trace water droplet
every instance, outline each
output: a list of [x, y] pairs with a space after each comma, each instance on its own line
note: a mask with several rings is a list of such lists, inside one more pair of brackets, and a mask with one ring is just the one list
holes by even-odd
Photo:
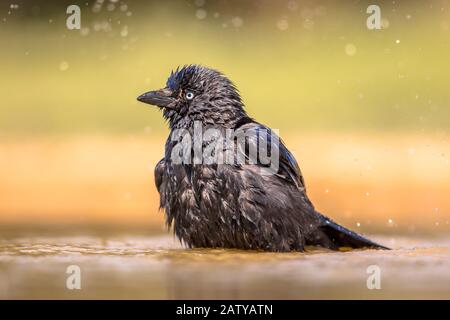
[[66, 61], [61, 61], [59, 65], [59, 69], [60, 71], [64, 71], [68, 70], [69, 66], [68, 62]]
[[195, 5], [199, 7], [200, 7], [204, 6], [206, 1], [204, 0], [195, 0]]
[[289, 25], [287, 20], [285, 19], [280, 19], [277, 23], [277, 28], [282, 31], [284, 31], [288, 29]]
[[207, 11], [203, 9], [197, 9], [196, 11], [196, 15], [197, 19], [201, 19], [199, 20], [205, 19], [207, 15]]
[[350, 43], [345, 46], [345, 53], [349, 56], [354, 56], [356, 53], [356, 48], [354, 44]]
[[80, 32], [82, 36], [87, 36], [89, 34], [90, 30], [88, 27], [85, 27], [81, 28]]
[[288, 10], [292, 11], [296, 11], [298, 9], [298, 5], [297, 1], [293, 0], [289, 0], [287, 6]]
[[233, 17], [231, 21], [233, 26], [237, 28], [241, 27], [242, 26], [244, 22], [242, 18], [240, 17]]
[[124, 26], [121, 31], [120, 34], [122, 37], [126, 37], [128, 34], [128, 27], [126, 26]]

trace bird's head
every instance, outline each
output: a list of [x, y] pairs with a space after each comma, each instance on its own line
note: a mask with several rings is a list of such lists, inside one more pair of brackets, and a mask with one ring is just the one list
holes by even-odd
[[163, 115], [168, 120], [171, 127], [186, 127], [191, 125], [195, 121], [200, 121], [205, 124], [231, 127], [238, 121], [246, 116], [240, 96], [234, 84], [220, 72], [198, 65], [189, 65], [177, 69], [171, 73], [164, 88], [142, 94], [137, 99], [142, 102], [157, 106], [163, 110]]

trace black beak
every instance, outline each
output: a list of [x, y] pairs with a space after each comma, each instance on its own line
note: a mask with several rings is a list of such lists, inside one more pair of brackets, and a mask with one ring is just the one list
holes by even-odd
[[175, 101], [175, 99], [176, 98], [172, 97], [173, 91], [167, 88], [163, 88], [163, 89], [152, 91], [147, 92], [141, 95], [137, 98], [138, 101], [157, 106], [162, 107], [168, 107], [171, 103]]

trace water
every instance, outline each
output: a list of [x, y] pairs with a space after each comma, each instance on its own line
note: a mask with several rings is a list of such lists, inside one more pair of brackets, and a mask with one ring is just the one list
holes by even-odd
[[[108, 299], [267, 299], [362, 298], [366, 299], [388, 298], [427, 298], [450, 299], [450, 237], [425, 238], [391, 237], [371, 237], [376, 241], [394, 247], [392, 251], [365, 250], [361, 251], [337, 252], [313, 249], [306, 253], [273, 253], [233, 250], [185, 249], [171, 236], [149, 236], [123, 235], [64, 237], [55, 235], [47, 237], [23, 236], [0, 240], [0, 299], [46, 299], [50, 298], [61, 299]], [[74, 264], [81, 268], [81, 290], [66, 289], [67, 267]], [[381, 271], [381, 290], [369, 290], [366, 283], [368, 275], [366, 271], [369, 265], [378, 265]]]

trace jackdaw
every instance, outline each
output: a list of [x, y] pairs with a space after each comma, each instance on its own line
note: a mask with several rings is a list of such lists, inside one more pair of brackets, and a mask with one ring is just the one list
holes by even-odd
[[[164, 209], [168, 228], [173, 227], [175, 235], [189, 248], [226, 248], [249, 249], [280, 252], [304, 251], [306, 246], [319, 246], [335, 250], [342, 247], [388, 249], [340, 225], [316, 211], [306, 193], [304, 180], [295, 158], [274, 131], [250, 118], [245, 111], [243, 102], [234, 84], [220, 72], [200, 65], [188, 65], [171, 72], [164, 89], [147, 92], [138, 97], [139, 101], [159, 107], [170, 128], [170, 133], [165, 145], [165, 155], [155, 167], [155, 183], [160, 196], [160, 208]], [[204, 136], [211, 129], [226, 137], [229, 131], [235, 134], [231, 139], [218, 139]], [[261, 149], [270, 157], [276, 154], [275, 165], [262, 160]], [[240, 139], [237, 131], [244, 134], [244, 139]], [[205, 154], [211, 155], [206, 161]], [[214, 151], [207, 154], [206, 149]], [[256, 148], [257, 155], [252, 154]], [[202, 133], [196, 135], [196, 130]], [[231, 151], [232, 157], [227, 153]]]

